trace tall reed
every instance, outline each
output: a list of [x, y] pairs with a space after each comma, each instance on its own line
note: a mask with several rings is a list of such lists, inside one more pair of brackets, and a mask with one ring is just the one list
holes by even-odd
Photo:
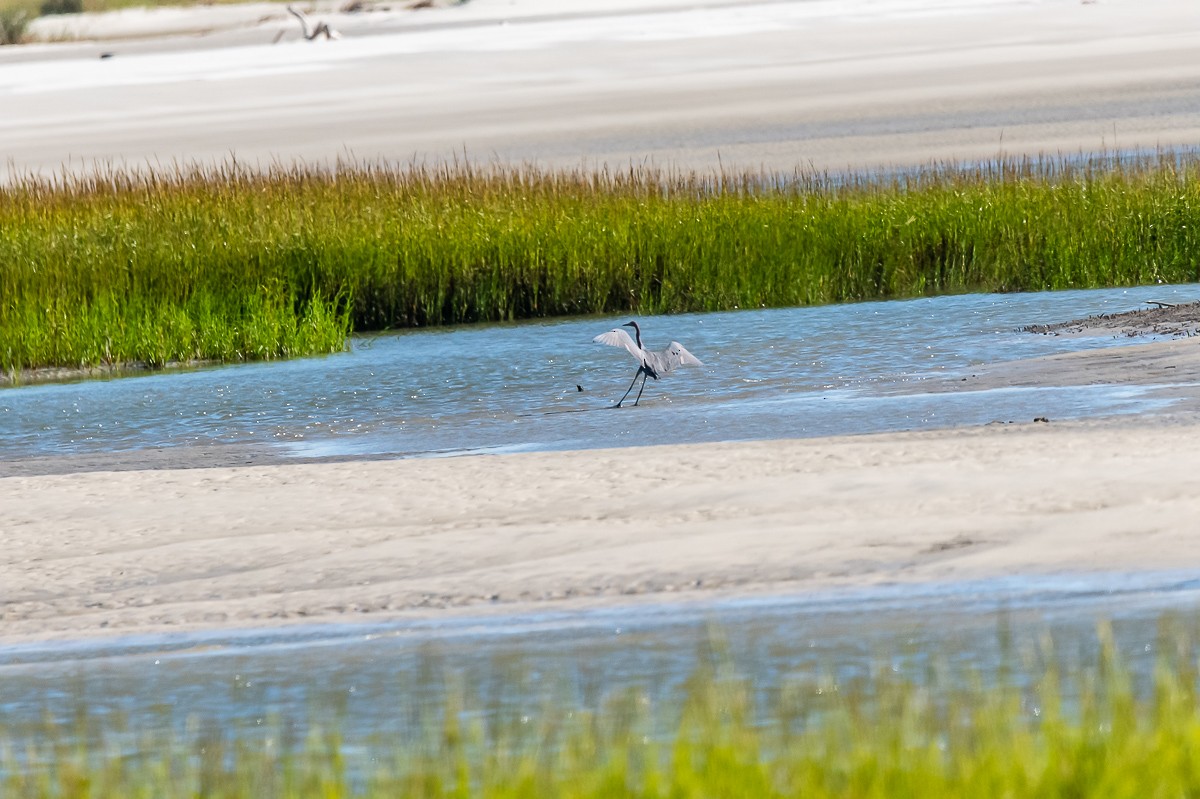
[[1198, 160], [1191, 154], [1160, 154], [1138, 158], [1095, 160], [1022, 160], [867, 176], [678, 173], [641, 168], [595, 172], [506, 167], [340, 164], [332, 168], [278, 167], [258, 172], [236, 166], [148, 171], [109, 170], [83, 177], [28, 178], [0, 189], [0, 369], [129, 361], [265, 358], [337, 349], [348, 331], [608, 312], [656, 313], [824, 303], [972, 291], [1022, 291], [1200, 280]]

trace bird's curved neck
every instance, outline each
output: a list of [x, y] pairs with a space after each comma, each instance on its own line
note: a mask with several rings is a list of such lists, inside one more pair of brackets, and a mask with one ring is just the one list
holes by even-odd
[[639, 349], [644, 349], [641, 338], [640, 333], [640, 328], [636, 325], [632, 325], [635, 332], [635, 340], [637, 345]]

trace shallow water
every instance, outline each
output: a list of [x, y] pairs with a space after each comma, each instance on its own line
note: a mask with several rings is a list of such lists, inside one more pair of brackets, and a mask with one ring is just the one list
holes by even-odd
[[1200, 577], [1190, 572], [1011, 578], [969, 582], [832, 590], [800, 596], [646, 604], [602, 609], [278, 629], [130, 637], [97, 642], [11, 646], [0, 652], [0, 717], [9, 731], [26, 729], [33, 738], [52, 728], [70, 736], [85, 706], [91, 728], [129, 734], [131, 748], [145, 733], [184, 733], [209, 727], [253, 736], [263, 724], [278, 733], [280, 723], [302, 738], [307, 723], [336, 721], [347, 745], [412, 733], [422, 713], [443, 709], [447, 683], [464, 685], [482, 706], [472, 710], [495, 717], [536, 717], [548, 696], [565, 706], [594, 707], [605, 697], [636, 688], [653, 701], [674, 701], [695, 669], [715, 652], [758, 685], [777, 688], [788, 682], [853, 681], [882, 667], [920, 683], [936, 666], [942, 686], [978, 676], [989, 682], [1000, 668], [1016, 667], [1019, 681], [1022, 655], [1039, 648], [1045, 634], [1051, 635], [1062, 666], [1095, 662], [1097, 622], [1111, 620], [1121, 657], [1143, 681], [1162, 652], [1157, 620], [1166, 609], [1178, 613], [1182, 629], [1194, 632], [1200, 600]]
[[[1144, 411], [1160, 402], [1125, 386], [927, 394], [922, 379], [968, 372], [975, 364], [1127, 343], [1111, 337], [1067, 339], [1019, 333], [1021, 325], [1133, 309], [1149, 298], [1180, 302], [1200, 299], [1200, 285], [1025, 295], [977, 295], [898, 302], [664, 317], [644, 320], [650, 345], [682, 340], [706, 365], [648, 385], [643, 406], [618, 411], [606, 408], [625, 390], [636, 364], [622, 351], [589, 343], [624, 317], [403, 333], [354, 341], [349, 352], [330, 357], [70, 384], [29, 386], [0, 392], [0, 458], [229, 443], [259, 444], [297, 455], [425, 455], [764, 438], [920, 428], [1044, 415], [1059, 418]], [[131, 751], [144, 731], [185, 732], [199, 722], [252, 733], [267, 718], [282, 719], [301, 732], [312, 716], [336, 715], [348, 743], [403, 732], [424, 709], [443, 707], [446, 675], [475, 687], [490, 713], [529, 715], [549, 682], [571, 702], [594, 705], [598, 697], [634, 686], [657, 698], [676, 695], [717, 631], [742, 670], [765, 682], [827, 674], [848, 680], [884, 663], [916, 677], [937, 657], [962, 672], [993, 673], [1002, 659], [999, 630], [1010, 629], [1018, 646], [1030, 646], [1048, 629], [1065, 652], [1092, 651], [1096, 619], [1113, 618], [1123, 653], [1135, 669], [1147, 674], [1157, 647], [1156, 616], [1170, 608], [1195, 621], [1200, 603], [1200, 578], [1190, 574], [1066, 576], [833, 591], [802, 596], [641, 605], [601, 610], [138, 637], [0, 648], [0, 715], [8, 729], [44, 735], [44, 721], [68, 731], [84, 707], [94, 728], [129, 730]]]
[[923, 377], [964, 373], [977, 364], [1127, 343], [1127, 339], [1104, 336], [1071, 339], [1020, 333], [1020, 326], [1143, 307], [1145, 300], [1200, 301], [1200, 285], [1008, 295], [973, 295], [821, 307], [668, 316], [643, 320], [646, 343], [654, 349], [678, 339], [706, 364], [648, 383], [641, 407], [608, 409], [627, 387], [637, 365], [624, 351], [590, 343], [593, 336], [628, 319], [615, 317], [408, 332], [353, 340], [348, 352], [328, 357], [76, 383], [28, 386], [0, 391], [0, 458], [235, 443], [265, 445], [294, 456], [417, 455], [544, 450], [844, 434], [1050, 417], [1067, 418], [1145, 411], [1163, 404], [1136, 387], [1095, 386], [933, 394], [922, 391]]

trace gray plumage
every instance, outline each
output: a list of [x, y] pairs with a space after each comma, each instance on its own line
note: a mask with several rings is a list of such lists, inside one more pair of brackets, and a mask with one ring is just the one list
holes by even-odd
[[[636, 407], [644, 390], [646, 377], [652, 377], [656, 380], [683, 365], [702, 365], [702, 362], [676, 341], [672, 341], [665, 350], [651, 351], [644, 348], [642, 344], [639, 325], [633, 320], [619, 327], [595, 337], [592, 342], [624, 348], [639, 361], [639, 367], [630, 386], [614, 407], [620, 407], [632, 389], [640, 375], [643, 383], [635, 401]], [[635, 331], [636, 340], [629, 335], [622, 327], [632, 327]]]

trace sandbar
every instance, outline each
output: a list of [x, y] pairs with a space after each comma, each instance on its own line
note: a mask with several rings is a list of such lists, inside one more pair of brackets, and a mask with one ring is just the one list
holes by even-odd
[[[1145, 386], [1170, 400], [1169, 411], [1137, 418], [1032, 421], [900, 434], [415, 460], [290, 462], [256, 449], [169, 450], [7, 463], [0, 471], [0, 641], [384, 618], [748, 593], [791, 593], [833, 586], [935, 581], [1023, 574], [1199, 567], [1194, 531], [1200, 514], [1200, 338], [1184, 337], [984, 367], [968, 378], [924, 387], [933, 392], [1103, 382]], [[472, 0], [474, 18], [378, 16], [336, 21], [346, 36], [331, 43], [276, 39], [287, 19], [275, 9], [258, 20], [203, 32], [184, 27], [0, 51], [0, 135], [6, 155], [0, 178], [91, 169], [98, 164], [253, 163], [477, 160], [550, 166], [843, 170], [1032, 154], [1138, 150], [1195, 144], [1200, 138], [1200, 34], [1192, 0], [902, 3], [661, 3], [638, 10], [517, 2], [527, 12], [510, 18], [483, 0]]]
[[[1183, 400], [1171, 412], [1130, 419], [1020, 421], [968, 428], [880, 435], [426, 459], [291, 463], [247, 456], [246, 465], [207, 466], [161, 452], [115, 472], [93, 468], [0, 477], [0, 550], [5, 553], [0, 595], [0, 638], [15, 640], [356, 619], [373, 620], [458, 612], [488, 612], [751, 593], [786, 594], [830, 587], [985, 578], [1009, 575], [1196, 568], [1195, 519], [1200, 518], [1200, 412]], [[1105, 379], [1105, 369], [1141, 373], [1141, 383], [1192, 398], [1200, 388], [1200, 338], [1183, 338], [987, 367], [980, 378], [996, 384]]]

